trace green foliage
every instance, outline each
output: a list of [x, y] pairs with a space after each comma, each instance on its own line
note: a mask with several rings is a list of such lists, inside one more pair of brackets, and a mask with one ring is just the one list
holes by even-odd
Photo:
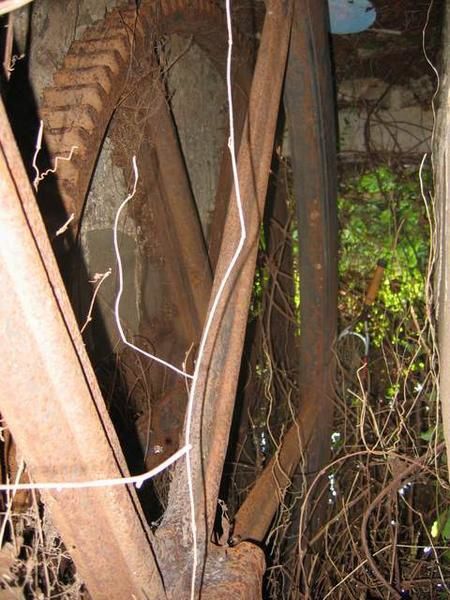
[[437, 433], [437, 439], [440, 443], [444, 438], [443, 430], [443, 426], [439, 425], [438, 427], [434, 426], [425, 431], [420, 434], [420, 438], [424, 441], [428, 442], [429, 443], [435, 436]]
[[[264, 294], [267, 288], [270, 278], [269, 272], [266, 264], [258, 260], [256, 265], [249, 316], [251, 320], [257, 318], [261, 313], [263, 309], [263, 302]], [[261, 224], [259, 242], [259, 256], [263, 256], [267, 249], [266, 235], [265, 233], [263, 224]]]
[[439, 515], [438, 519], [434, 521], [431, 530], [431, 536], [435, 539], [441, 538], [444, 543], [448, 543], [450, 540], [450, 508], [449, 508], [443, 512]]
[[393, 321], [403, 319], [411, 305], [420, 314], [424, 301], [425, 276], [429, 250], [428, 225], [416, 170], [412, 174], [395, 172], [388, 167], [382, 166], [346, 181], [342, 186], [338, 205], [341, 225], [340, 276], [344, 283], [341, 301], [341, 313], [350, 317], [358, 315], [367, 285], [379, 259], [385, 259], [388, 264], [377, 302], [372, 311], [371, 337], [374, 344], [379, 345], [384, 337], [390, 333], [392, 343], [397, 344], [402, 338], [402, 328], [392, 328]]
[[261, 313], [263, 309], [263, 298], [270, 278], [267, 266], [256, 266], [255, 275], [253, 286], [249, 318], [252, 320], [258, 317]]
[[[291, 242], [293, 265], [293, 278], [294, 294], [293, 301], [295, 312], [297, 316], [299, 324], [300, 298], [300, 284], [299, 261], [299, 242], [297, 222], [296, 219], [292, 219], [291, 230]], [[299, 327], [297, 332], [299, 335]]]

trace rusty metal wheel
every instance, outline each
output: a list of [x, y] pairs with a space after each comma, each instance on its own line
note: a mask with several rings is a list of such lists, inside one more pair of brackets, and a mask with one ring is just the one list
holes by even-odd
[[[175, 32], [195, 38], [222, 69], [226, 46], [222, 13], [214, 3], [200, 0], [144, 2], [138, 11], [117, 9], [73, 44], [51, 87], [45, 92], [42, 110], [46, 125], [47, 145], [53, 157], [74, 153], [73, 160], [60, 162], [55, 178], [66, 215], [74, 214], [67, 248], [76, 259], [80, 247], [85, 260], [75, 262], [84, 295], [89, 277], [115, 264], [111, 230], [119, 205], [132, 185], [131, 156], [136, 155], [140, 170], [140, 186], [119, 229], [120, 248], [127, 278], [126, 288], [137, 292], [128, 298], [121, 316], [129, 335], [138, 334], [137, 344], [179, 366], [199, 337], [212, 281], [207, 252], [176, 139], [155, 49], [159, 36]], [[208, 356], [196, 390], [197, 398], [191, 425], [191, 470], [180, 462], [174, 470], [169, 506], [155, 546], [167, 589], [180, 598], [190, 577], [195, 538], [203, 567], [209, 559], [210, 597], [216, 589], [216, 575], [228, 568], [241, 576], [246, 554], [255, 554], [247, 563], [259, 565], [254, 583], [237, 581], [234, 589], [251, 585], [256, 599], [263, 568], [263, 553], [244, 540], [263, 541], [280, 497], [273, 488], [274, 471], [267, 468], [252, 490], [262, 492], [249, 508], [258, 521], [259, 538], [246, 518], [237, 548], [219, 549], [210, 544], [233, 407], [260, 230], [287, 53], [293, 4], [273, 2], [262, 38], [262, 47], [241, 160], [248, 231], [248, 251], [243, 252], [243, 264], [222, 300], [222, 312], [208, 341]], [[323, 414], [330, 409], [329, 363], [335, 320], [335, 275], [332, 148], [331, 94], [328, 78], [328, 71], [316, 54], [318, 42], [326, 52], [327, 41], [311, 39], [317, 32], [326, 38], [324, 4], [311, 0], [299, 0], [293, 33], [286, 96], [294, 143], [294, 175], [304, 236], [302, 257], [303, 313], [302, 395], [299, 420], [285, 438], [277, 460], [285, 473], [291, 474], [298, 461], [298, 425], [321, 445], [319, 453], [328, 449], [327, 426]], [[147, 466], [173, 452], [183, 419], [186, 391], [172, 372], [137, 363], [125, 364], [122, 374], [128, 392], [136, 392], [138, 379], [144, 381], [143, 402], [150, 406], [157, 436], [145, 445], [154, 449]], [[115, 293], [112, 276], [98, 293], [100, 309], [95, 316], [89, 344], [94, 358], [103, 352], [102, 327], [109, 347], [117, 352], [113, 308]], [[219, 256], [218, 273], [223, 275], [240, 231], [237, 210], [232, 202], [226, 225], [226, 248]], [[250, 76], [249, 60], [245, 56], [236, 64], [234, 88], [241, 98], [237, 122], [242, 121]], [[216, 211], [220, 224], [231, 185], [224, 162]], [[186, 526], [186, 505], [191, 507], [199, 536]], [[220, 239], [210, 244], [213, 265]], [[46, 179], [39, 191], [45, 197], [52, 180]], [[323, 458], [312, 454], [311, 468]], [[74, 272], [68, 272], [66, 280], [69, 286]], [[83, 305], [79, 316], [86, 316]]]
[[[93, 360], [108, 380], [112, 354], [111, 349], [121, 358], [120, 378], [124, 380], [125, 396], [129, 398], [136, 429], [149, 467], [169, 456], [177, 448], [183, 423], [187, 394], [184, 383], [171, 371], [124, 349], [116, 328], [114, 311], [117, 277], [112, 242], [113, 219], [132, 182], [131, 157], [136, 154], [139, 170], [139, 181], [136, 194], [119, 226], [121, 255], [124, 264], [125, 294], [121, 315], [127, 337], [143, 349], [180, 368], [187, 357], [191, 361], [200, 335], [213, 279], [207, 249], [167, 98], [163, 66], [158, 51], [161, 41], [174, 34], [184, 37], [205, 51], [216, 69], [224, 76], [227, 44], [223, 10], [212, 0], [142, 2], [139, 9], [115, 9], [97, 24], [87, 29], [80, 40], [73, 42], [61, 68], [55, 73], [53, 86], [45, 90], [41, 114], [44, 121], [46, 143], [52, 157], [73, 155], [71, 161], [60, 161], [53, 181], [50, 177], [42, 182], [38, 192], [47, 203], [55, 183], [67, 217], [74, 214], [61, 260], [76, 313], [82, 326], [88, 313], [93, 290], [88, 281], [112, 268], [113, 274], [99, 289], [93, 322], [86, 329], [85, 338]], [[240, 34], [235, 34], [239, 52], [233, 68], [238, 131], [243, 126], [252, 71], [251, 48]], [[228, 153], [224, 152], [216, 205], [225, 204], [231, 187]], [[226, 205], [218, 207], [214, 237], [217, 246]]]
[[[71, 229], [75, 229], [81, 218], [86, 194], [102, 140], [111, 117], [133, 85], [140, 85], [140, 77], [155, 67], [152, 45], [161, 37], [176, 33], [194, 38], [196, 43], [207, 51], [209, 58], [217, 64], [220, 69], [224, 68], [226, 43], [223, 13], [213, 0], [180, 1], [163, 0], [144, 2], [138, 12], [134, 8], [114, 10], [102, 21], [85, 32], [81, 40], [72, 43], [63, 65], [54, 75], [54, 85], [46, 90], [41, 111], [46, 127], [46, 142], [53, 156], [68, 155], [73, 147], [78, 147], [72, 161], [60, 163], [58, 170], [58, 189], [68, 214], [75, 213], [75, 219]], [[248, 88], [247, 72], [237, 71], [237, 85], [246, 95]], [[248, 67], [248, 56], [244, 55], [239, 61]]]

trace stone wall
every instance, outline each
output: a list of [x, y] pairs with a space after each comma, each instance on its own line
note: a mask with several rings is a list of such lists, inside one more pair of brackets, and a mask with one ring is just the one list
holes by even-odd
[[430, 151], [430, 142], [433, 125], [433, 117], [429, 99], [433, 93], [433, 79], [426, 74], [419, 80], [411, 80], [407, 86], [392, 86], [381, 80], [374, 78], [356, 79], [344, 81], [339, 85], [338, 92], [339, 120], [339, 137], [341, 157], [348, 158], [356, 157], [361, 153], [379, 152], [386, 153], [422, 154]]

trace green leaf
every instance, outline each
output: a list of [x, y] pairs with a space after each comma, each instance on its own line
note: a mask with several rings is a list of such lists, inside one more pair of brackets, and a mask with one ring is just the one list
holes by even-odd
[[[430, 427], [427, 431], [423, 432], [420, 434], [420, 438], [424, 441], [429, 442], [433, 439], [436, 433], [436, 426], [432, 426], [434, 427]], [[443, 439], [443, 429], [442, 425], [439, 425], [437, 429], [437, 437], [438, 441]]]
[[438, 520], [435, 520], [433, 523], [431, 530], [431, 536], [435, 539], [438, 537], [439, 533], [439, 525]]

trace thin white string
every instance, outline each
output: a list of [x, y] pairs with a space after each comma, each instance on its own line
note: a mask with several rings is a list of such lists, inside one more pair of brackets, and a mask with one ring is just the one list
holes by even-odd
[[437, 69], [434, 65], [429, 57], [428, 52], [426, 46], [426, 35], [434, 2], [431, 0], [427, 10], [426, 21], [422, 31], [422, 50], [426, 61], [430, 67], [433, 71], [436, 78], [436, 85], [431, 101], [431, 106], [433, 117], [433, 125], [431, 139], [431, 148], [433, 148], [434, 139], [436, 130], [436, 112], [435, 101], [440, 90], [440, 78], [439, 73]]
[[[235, 195], [240, 224], [240, 239], [219, 287], [208, 315], [201, 340], [187, 407], [186, 418], [185, 445], [191, 447], [191, 432], [193, 411], [200, 370], [203, 365], [205, 347], [208, 339], [210, 330], [227, 283], [242, 251], [247, 235], [242, 202], [241, 198], [235, 146], [234, 113], [233, 108], [231, 68], [233, 39], [231, 13], [231, 0], [226, 0], [226, 14], [228, 38], [227, 68], [226, 70], [227, 92], [229, 111], [229, 122], [230, 134], [228, 142], [231, 160]], [[186, 456], [186, 465], [191, 517], [191, 524], [193, 543], [193, 565], [191, 583], [191, 600], [195, 600], [195, 587], [198, 564], [197, 537], [197, 531], [195, 509], [195, 502], [192, 478], [190, 452]]]
[[152, 478], [167, 468], [190, 451], [191, 446], [184, 446], [153, 469], [141, 475], [107, 479], [101, 479], [70, 482], [49, 482], [20, 484], [20, 483], [0, 485], [0, 491], [37, 490], [55, 490], [60, 491], [70, 489], [76, 489], [95, 488], [134, 484], [139, 489], [144, 482]]
[[170, 363], [146, 351], [129, 341], [126, 337], [120, 319], [120, 303], [124, 288], [124, 283], [122, 262], [118, 242], [118, 225], [121, 213], [127, 204], [135, 195], [139, 176], [135, 155], [132, 160], [134, 176], [134, 181], [133, 188], [130, 194], [124, 199], [116, 213], [113, 231], [113, 242], [118, 268], [119, 284], [119, 288], [116, 296], [114, 310], [115, 319], [118, 330], [123, 343], [137, 352], [147, 357], [172, 370], [178, 374], [189, 379], [194, 377]]
[[66, 221], [55, 233], [55, 237], [61, 235], [66, 232], [71, 222], [73, 221], [75, 217], [75, 213], [71, 213]]
[[[37, 163], [37, 159], [42, 147], [43, 134], [44, 124], [42, 120], [40, 120], [40, 124], [32, 162], [32, 166], [35, 172], [35, 177], [33, 181], [33, 186], [36, 192], [37, 192], [40, 182], [51, 173], [56, 173], [58, 168], [59, 161], [71, 161], [74, 153], [78, 148], [76, 145], [72, 146], [67, 157], [57, 155], [54, 160], [54, 167], [48, 169], [42, 173], [40, 173]], [[74, 217], [69, 217], [69, 224], [72, 219]]]
[[18, 490], [18, 486], [23, 472], [24, 472], [25, 464], [23, 459], [21, 459], [16, 475], [14, 484], [12, 484], [12, 489], [4, 490], [7, 491], [7, 501], [6, 503], [7, 507], [5, 514], [4, 512], [3, 521], [0, 528], [0, 547], [3, 547], [3, 543], [5, 531], [8, 524], [10, 520], [10, 516], [13, 508], [13, 501]]
[[96, 298], [103, 283], [111, 274], [112, 272], [111, 266], [105, 273], [101, 274], [96, 274], [90, 282], [91, 283], [97, 282], [92, 296], [87, 315], [86, 319], [84, 324], [80, 330], [80, 334], [83, 334], [85, 330], [88, 325], [92, 320], [92, 315]]

